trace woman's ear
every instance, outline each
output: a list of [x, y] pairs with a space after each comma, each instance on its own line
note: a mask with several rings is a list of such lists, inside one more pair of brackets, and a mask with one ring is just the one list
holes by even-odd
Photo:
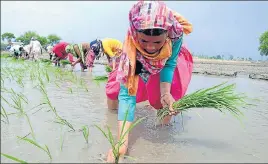
[[166, 34], [166, 41], [169, 41], [170, 39], [168, 35], [168, 32], [166, 32], [165, 36]]

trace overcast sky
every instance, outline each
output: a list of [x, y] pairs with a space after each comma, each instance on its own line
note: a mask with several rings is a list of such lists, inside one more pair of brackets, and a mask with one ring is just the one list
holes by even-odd
[[[18, 36], [29, 30], [35, 31], [39, 34], [45, 36], [53, 33], [62, 37], [63, 41], [80, 43], [81, 42], [89, 42], [96, 38], [103, 38], [107, 37], [114, 38], [123, 41], [125, 35], [128, 27], [128, 12], [135, 1], [115, 1], [111, 2], [107, 1], [96, 2], [92, 1], [27, 1], [22, 1], [18, 2], [14, 1], [1, 1], [1, 33], [7, 32], [11, 32]], [[187, 2], [179, 1], [166, 1], [166, 4], [172, 9], [178, 12], [188, 19], [193, 25], [193, 32], [185, 38], [185, 42], [193, 53], [212, 56], [213, 55], [233, 55], [239, 57], [251, 57], [255, 59], [261, 59], [258, 51], [259, 41], [259, 36], [266, 30], [268, 30], [268, 2], [262, 1], [257, 2], [251, 1], [222, 1], [218, 2], [214, 1], [191, 1]]]

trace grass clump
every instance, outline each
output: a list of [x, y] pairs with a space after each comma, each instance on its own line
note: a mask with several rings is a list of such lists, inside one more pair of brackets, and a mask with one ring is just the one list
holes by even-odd
[[2, 105], [1, 108], [1, 117], [2, 117], [7, 121], [5, 121], [1, 119], [1, 121], [2, 121], [9, 124], [9, 120], [8, 115], [6, 111]]
[[[131, 124], [131, 125], [127, 130], [123, 130], [125, 129], [126, 120], [128, 115], [128, 109], [125, 115], [122, 128], [120, 132], [121, 135], [120, 136], [119, 140], [116, 142], [109, 127], [107, 125], [107, 132], [106, 132], [102, 129], [99, 126], [95, 125], [102, 133], [108, 141], [112, 147], [113, 154], [115, 159], [115, 162], [116, 164], [119, 163], [120, 156], [121, 156], [119, 152], [120, 148], [125, 142], [124, 138], [133, 128], [143, 120], [146, 118], [146, 117], [138, 119], [138, 120]], [[124, 155], [124, 157], [129, 157], [125, 155]]]
[[85, 125], [86, 126], [82, 126], [82, 130], [81, 130], [83, 134], [83, 136], [87, 144], [88, 144], [89, 131], [89, 127]]

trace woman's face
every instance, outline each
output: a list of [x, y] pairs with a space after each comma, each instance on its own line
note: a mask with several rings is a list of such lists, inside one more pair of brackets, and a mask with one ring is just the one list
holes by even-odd
[[137, 33], [138, 42], [143, 50], [145, 50], [147, 53], [152, 54], [156, 53], [158, 51], [162, 48], [166, 41], [167, 37], [167, 33], [164, 33], [158, 36], [153, 36], [145, 35], [144, 33], [140, 32]]

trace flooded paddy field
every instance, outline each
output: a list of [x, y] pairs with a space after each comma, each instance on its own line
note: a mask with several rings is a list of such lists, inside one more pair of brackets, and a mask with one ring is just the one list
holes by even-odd
[[[4, 109], [7, 114], [1, 117], [1, 152], [18, 158], [27, 162], [75, 162], [79, 163], [98, 162], [103, 162], [110, 146], [107, 140], [95, 126], [97, 125], [103, 128], [108, 125], [116, 138], [117, 130], [117, 113], [113, 111], [108, 111], [106, 105], [105, 82], [97, 83], [93, 80], [94, 75], [106, 75], [104, 66], [100, 65], [95, 66], [92, 73], [82, 72], [78, 68], [72, 72], [43, 63], [35, 63], [27, 61], [13, 61], [9, 59], [1, 59], [1, 115]], [[268, 81], [254, 80], [241, 77], [234, 78], [193, 75], [188, 91], [190, 93], [202, 88], [210, 87], [226, 81], [237, 84], [236, 91], [245, 93], [250, 97], [259, 99], [257, 105], [246, 109], [241, 109], [245, 116], [241, 119], [242, 123], [230, 115], [225, 115], [213, 109], [194, 109], [175, 117], [172, 126], [155, 126], [156, 111], [145, 107], [146, 102], [138, 104], [136, 117], [150, 116], [135, 127], [130, 134], [130, 145], [128, 155], [135, 159], [124, 159], [128, 162], [223, 162], [268, 162], [267, 152], [268, 142]], [[32, 139], [41, 146], [43, 150], [26, 141], [17, 137]], [[83, 126], [88, 127], [88, 144], [82, 130]], [[1, 163], [14, 162], [2, 156]]]

